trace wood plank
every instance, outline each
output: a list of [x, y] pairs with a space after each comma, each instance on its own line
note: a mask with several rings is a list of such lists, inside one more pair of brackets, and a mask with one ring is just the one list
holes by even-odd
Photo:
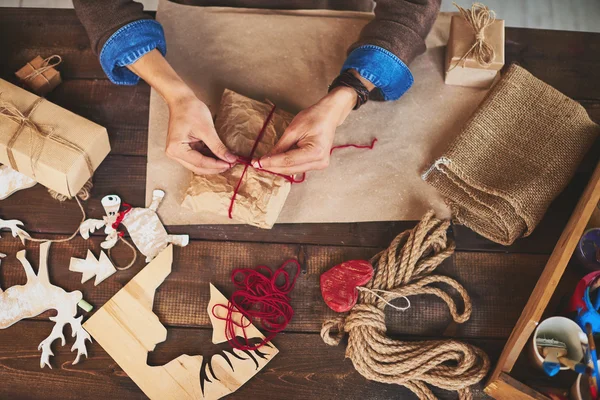
[[580, 100], [600, 99], [600, 79], [596, 73], [600, 65], [600, 34], [594, 33], [559, 31], [553, 31], [519, 28], [506, 28], [506, 65], [516, 62], [540, 79], [572, 98]]
[[[10, 75], [26, 62], [39, 54], [46, 55], [57, 53], [66, 58], [61, 70], [65, 78], [101, 79], [105, 77], [95, 56], [90, 49], [85, 31], [77, 19], [73, 10], [41, 10], [4, 8], [0, 16], [0, 45], [5, 55], [5, 60], [0, 67], [0, 75]], [[506, 63], [518, 62], [536, 76], [572, 97], [578, 99], [600, 99], [600, 81], [594, 72], [600, 68], [600, 34], [594, 33], [506, 28]]]
[[76, 16], [74, 10], [54, 9], [38, 9], [2, 8], [0, 15], [0, 47], [3, 53], [3, 61], [0, 65], [0, 77], [10, 76], [27, 62], [38, 55], [45, 57], [55, 54], [61, 55], [63, 62], [59, 69], [63, 78], [96, 79], [107, 79], [96, 57], [91, 50], [89, 40], [86, 32]]
[[510, 372], [529, 338], [543, 314], [555, 291], [589, 219], [600, 200], [600, 162], [576, 207], [545, 267], [539, 280], [536, 285], [526, 306], [510, 336], [499, 362], [489, 381], [494, 382], [502, 372]]
[[[337, 315], [323, 303], [319, 286], [319, 277], [324, 271], [345, 260], [371, 258], [377, 249], [360, 247], [320, 246], [281, 244], [210, 242], [193, 240], [186, 248], [175, 248], [174, 270], [156, 292], [154, 311], [165, 325], [182, 327], [205, 328], [211, 326], [206, 311], [209, 298], [209, 283], [213, 283], [224, 295], [229, 296], [234, 291], [230, 279], [231, 270], [238, 267], [252, 268], [263, 263], [275, 270], [287, 258], [298, 258], [303, 268], [291, 297], [295, 314], [287, 332], [319, 332], [324, 321]], [[450, 336], [480, 338], [506, 338], [511, 331], [538, 278], [547, 259], [545, 255], [458, 252], [435, 271], [454, 278], [464, 285], [472, 298], [473, 309], [471, 320], [455, 327], [445, 303], [436, 297], [420, 296], [411, 298], [412, 307], [402, 313], [387, 309], [388, 333], [417, 336], [443, 334], [452, 325]], [[143, 266], [141, 258], [132, 269], [114, 274], [96, 288], [90, 280], [85, 285], [80, 284], [81, 275], [68, 270], [70, 257], [84, 258], [89, 247], [98, 256], [101, 238], [96, 236], [88, 243], [79, 237], [71, 242], [53, 244], [50, 250], [49, 263], [51, 282], [69, 291], [82, 290], [85, 299], [98, 309], [129, 281]], [[10, 256], [3, 260], [0, 276], [3, 288], [25, 283], [24, 270], [14, 257], [15, 252], [23, 246], [19, 242], [5, 235], [0, 242], [0, 251]], [[121, 244], [115, 248], [115, 256], [119, 265], [125, 265], [130, 258], [130, 250]], [[32, 244], [28, 248], [28, 257], [36, 267], [38, 245]], [[450, 292], [454, 298], [458, 298], [455, 292]]]
[[[52, 370], [39, 368], [39, 353], [36, 345], [47, 336], [52, 327], [51, 323], [36, 321], [26, 321], [0, 332], [0, 390], [0, 398], [21, 399], [52, 399], [77, 400], [89, 395], [121, 400], [146, 398], [115, 362], [95, 343], [89, 346], [89, 357], [72, 366], [73, 354], [69, 352], [70, 343], [68, 335], [66, 347], [56, 347]], [[234, 399], [263, 398], [271, 400], [302, 399], [370, 399], [374, 400], [393, 399], [417, 399], [403, 387], [367, 381], [355, 371], [350, 361], [344, 358], [344, 346], [331, 347], [324, 344], [317, 334], [286, 334], [277, 336], [274, 342], [282, 351], [258, 374], [229, 398]], [[150, 354], [149, 361], [150, 365], [162, 365], [182, 354], [202, 354], [208, 357], [218, 352], [221, 348], [210, 343], [211, 330], [173, 328], [169, 329], [166, 342], [160, 345]], [[497, 359], [503, 340], [475, 340], [470, 342], [484, 349], [493, 360]], [[442, 399], [456, 399], [456, 394], [440, 390], [434, 392]], [[478, 399], [485, 398], [481, 385], [474, 388], [474, 397]]]
[[549, 400], [549, 398], [532, 389], [503, 372], [496, 380], [488, 384], [485, 388], [486, 393], [497, 400]]
[[[255, 241], [277, 243], [291, 243], [375, 247], [386, 247], [398, 233], [415, 226], [416, 221], [394, 221], [390, 222], [307, 224], [277, 224], [271, 231], [243, 225], [215, 225], [171, 226], [170, 231], [175, 234], [189, 234], [193, 239], [233, 241]], [[498, 252], [522, 252], [542, 254], [550, 254], [557, 240], [588, 179], [587, 173], [575, 177], [567, 188], [551, 206], [546, 216], [530, 237], [518, 240], [511, 246], [506, 247], [492, 242], [476, 234], [466, 227], [458, 226], [453, 227], [458, 250]], [[31, 232], [71, 233], [79, 223], [81, 217], [75, 202], [59, 203], [48, 196], [44, 187], [39, 185], [34, 188], [18, 192], [0, 203], [0, 217], [21, 219]], [[94, 180], [95, 186], [92, 192], [92, 198], [87, 202], [86, 207], [89, 217], [99, 218], [104, 214], [100, 201], [103, 196], [113, 193], [118, 194], [125, 201], [135, 206], [144, 205], [146, 162], [144, 157], [127, 157], [110, 155], [96, 172]]]

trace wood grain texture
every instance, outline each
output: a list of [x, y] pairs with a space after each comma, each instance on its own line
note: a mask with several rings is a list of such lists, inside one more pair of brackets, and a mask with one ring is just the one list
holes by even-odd
[[506, 346], [497, 365], [490, 378], [490, 382], [495, 382], [502, 372], [510, 372], [542, 316], [557, 287], [580, 238], [590, 217], [600, 201], [600, 163], [599, 163], [554, 249], [518, 321], [509, 338]]
[[[369, 258], [376, 253], [377, 249], [360, 247], [322, 246], [282, 244], [211, 242], [193, 240], [186, 248], [174, 248], [175, 258], [173, 271], [157, 291], [154, 310], [164, 325], [195, 328], [209, 328], [210, 324], [206, 309], [209, 298], [208, 284], [212, 282], [228, 297], [233, 291], [229, 273], [236, 267], [252, 268], [262, 263], [274, 269], [288, 258], [298, 258], [302, 267], [302, 272], [291, 295], [295, 315], [286, 332], [320, 332], [322, 322], [337, 315], [325, 305], [320, 292], [319, 281], [320, 274], [345, 260]], [[506, 338], [512, 329], [547, 259], [546, 255], [458, 252], [436, 271], [454, 278], [464, 285], [472, 298], [473, 310], [471, 320], [455, 327], [445, 304], [435, 297], [421, 296], [411, 298], [412, 307], [404, 312], [387, 310], [388, 333], [418, 336], [425, 335], [443, 335], [452, 324], [452, 336], [479, 338]], [[95, 236], [89, 243], [80, 238], [64, 244], [53, 244], [50, 253], [50, 274], [52, 282], [68, 290], [82, 289], [85, 299], [97, 308], [106, 302], [143, 267], [140, 259], [131, 270], [118, 272], [96, 287], [91, 281], [81, 286], [79, 274], [68, 271], [71, 257], [84, 257], [89, 247], [97, 254], [102, 238]], [[20, 266], [12, 256], [3, 260], [0, 276], [4, 288], [24, 282], [24, 274]], [[13, 254], [22, 247], [19, 241], [6, 237], [0, 241], [0, 253]], [[129, 249], [120, 243], [113, 251], [118, 264], [125, 265], [130, 257]], [[28, 245], [28, 254], [35, 258], [37, 246]]]
[[[15, 400], [33, 399], [42, 400], [59, 398], [66, 400], [79, 400], [83, 397], [126, 400], [147, 398], [97, 343], [90, 345], [89, 357], [75, 366], [71, 364], [72, 356], [67, 347], [57, 349], [54, 359], [55, 366], [53, 370], [39, 370], [37, 349], [33, 345], [43, 339], [51, 324], [43, 321], [25, 321], [10, 328], [0, 341], [0, 375], [3, 383], [0, 387], [0, 398]], [[397, 399], [409, 400], [417, 399], [406, 390], [398, 386], [367, 381], [355, 371], [350, 361], [344, 358], [344, 346], [331, 347], [324, 344], [318, 335], [292, 333], [277, 336], [275, 342], [281, 353], [271, 361], [268, 366], [228, 399], [254, 399], [287, 400], [293, 398], [322, 400], [339, 399], [359, 399], [380, 400]], [[219, 351], [219, 346], [211, 346], [211, 331], [206, 329], [198, 330], [174, 328], [168, 330], [166, 341], [158, 346], [149, 356], [149, 365], [161, 365], [184, 353], [211, 355]], [[482, 348], [489, 354], [493, 361], [497, 359], [504, 340], [470, 340], [469, 342]], [[436, 389], [436, 394], [442, 399], [455, 399], [456, 395]], [[476, 399], [485, 398], [481, 386], [473, 388]]]
[[549, 398], [543, 395], [520, 382], [503, 372], [496, 380], [488, 384], [485, 389], [485, 392], [497, 400], [549, 400]]

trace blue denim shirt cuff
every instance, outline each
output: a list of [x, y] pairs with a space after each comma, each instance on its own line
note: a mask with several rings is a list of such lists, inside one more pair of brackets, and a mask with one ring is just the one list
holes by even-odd
[[354, 69], [363, 77], [375, 85], [382, 93], [384, 100], [396, 100], [402, 96], [412, 85], [414, 81], [413, 76], [406, 64], [395, 55], [386, 49], [373, 45], [367, 45], [356, 48], [352, 51], [347, 58], [342, 68], [342, 72], [350, 69]]
[[105, 43], [100, 53], [100, 64], [111, 82], [121, 85], [133, 85], [137, 84], [140, 78], [126, 67], [138, 60], [142, 56], [156, 48], [164, 55], [166, 54], [166, 43], [162, 26], [157, 21], [149, 19], [144, 19], [132, 22], [122, 27], [113, 34]]

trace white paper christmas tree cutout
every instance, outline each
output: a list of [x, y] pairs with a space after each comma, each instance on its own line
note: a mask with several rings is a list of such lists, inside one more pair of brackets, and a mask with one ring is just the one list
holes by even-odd
[[96, 286], [104, 280], [116, 272], [116, 269], [104, 251], [101, 251], [99, 259], [97, 259], [89, 249], [85, 260], [73, 257], [72, 257], [70, 262], [69, 271], [82, 273], [82, 278], [81, 282], [82, 284], [89, 280], [95, 276], [95, 280], [94, 285]]

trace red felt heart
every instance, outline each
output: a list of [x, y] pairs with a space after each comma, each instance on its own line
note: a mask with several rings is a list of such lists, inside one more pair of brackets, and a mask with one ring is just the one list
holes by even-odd
[[348, 311], [356, 304], [359, 293], [357, 287], [365, 284], [370, 281], [373, 276], [373, 267], [368, 261], [362, 260], [351, 260], [335, 266], [321, 275], [320, 280], [320, 284], [322, 295], [326, 304], [333, 310], [337, 312], [344, 312]]

